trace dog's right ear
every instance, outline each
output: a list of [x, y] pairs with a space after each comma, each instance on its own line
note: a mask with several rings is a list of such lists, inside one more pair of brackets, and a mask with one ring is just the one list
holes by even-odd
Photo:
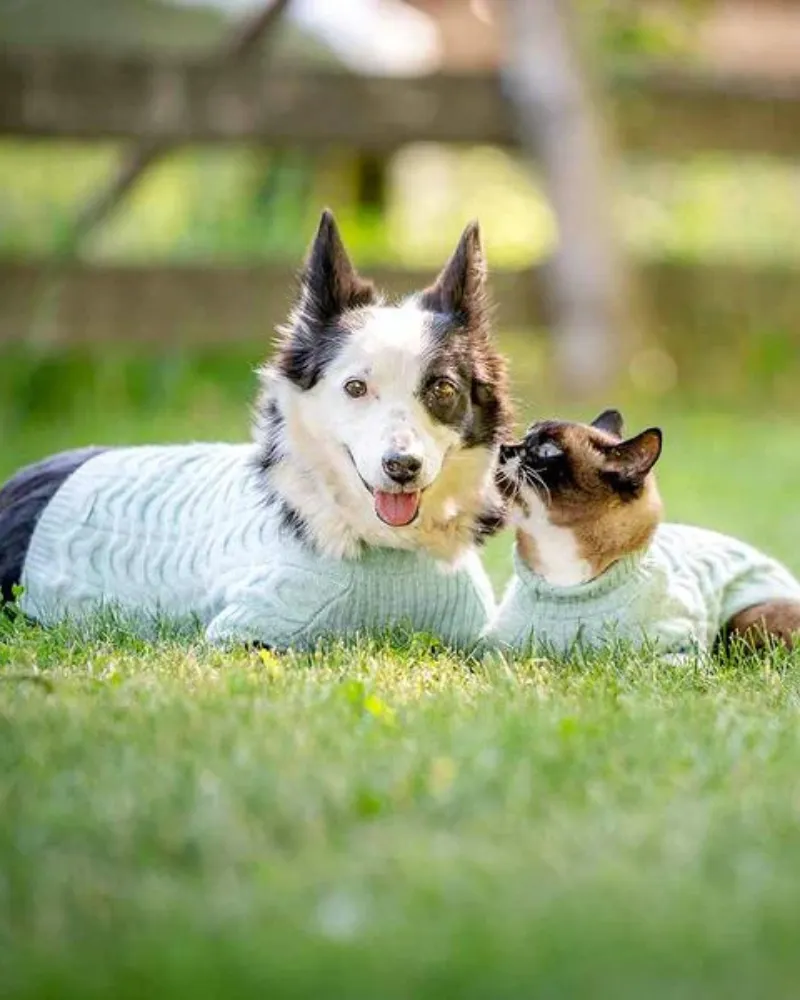
[[322, 213], [317, 232], [308, 254], [301, 279], [300, 312], [307, 323], [325, 325], [348, 310], [373, 304], [377, 296], [372, 283], [360, 277], [353, 266], [345, 248], [332, 212], [327, 209]]
[[481, 243], [479, 224], [474, 220], [464, 230], [454, 252], [432, 286], [421, 293], [420, 302], [422, 308], [438, 313], [458, 316], [467, 326], [478, 325], [483, 318], [487, 309], [487, 271]]
[[336, 322], [346, 311], [374, 304], [378, 298], [372, 284], [358, 275], [345, 249], [332, 213], [326, 209], [321, 217], [317, 233], [309, 251], [301, 277], [300, 294], [286, 325], [278, 328], [279, 346], [275, 369], [301, 389], [308, 390], [316, 384], [343, 334], [341, 325]]

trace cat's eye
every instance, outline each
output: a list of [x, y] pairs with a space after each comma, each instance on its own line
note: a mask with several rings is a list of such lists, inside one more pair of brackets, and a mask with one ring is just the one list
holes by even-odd
[[452, 404], [456, 398], [458, 390], [454, 383], [445, 378], [441, 378], [434, 381], [431, 385], [429, 390], [434, 397], [439, 405], [447, 406]]
[[536, 447], [534, 450], [535, 455], [541, 459], [552, 459], [558, 457], [563, 454], [562, 449], [552, 441], [545, 441]]
[[360, 379], [351, 379], [344, 383], [344, 389], [347, 394], [353, 398], [359, 398], [365, 396], [367, 393], [367, 385], [365, 381]]

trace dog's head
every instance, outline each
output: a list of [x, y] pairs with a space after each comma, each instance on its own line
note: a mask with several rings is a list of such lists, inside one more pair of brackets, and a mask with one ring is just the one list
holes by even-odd
[[278, 410], [285, 442], [283, 467], [274, 469], [273, 483], [314, 532], [316, 542], [329, 550], [335, 517], [317, 516], [320, 502], [334, 508], [347, 525], [346, 533], [362, 543], [403, 547], [422, 545], [452, 555], [478, 528], [492, 494], [492, 471], [498, 445], [507, 437], [511, 421], [505, 367], [490, 337], [485, 268], [477, 223], [467, 226], [455, 251], [432, 286], [397, 305], [387, 305], [352, 266], [331, 213], [324, 213], [307, 259], [299, 299], [282, 334], [276, 361], [265, 370], [266, 392], [260, 407]]

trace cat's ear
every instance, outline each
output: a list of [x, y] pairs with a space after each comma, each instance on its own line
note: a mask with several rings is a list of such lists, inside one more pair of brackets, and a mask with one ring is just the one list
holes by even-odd
[[592, 421], [591, 426], [620, 438], [624, 436], [624, 423], [622, 415], [617, 409], [607, 409]]
[[487, 308], [487, 275], [485, 259], [482, 250], [479, 225], [477, 221], [472, 221], [464, 230], [455, 250], [432, 286], [421, 292], [420, 307], [434, 312], [458, 316], [467, 326], [477, 325]]
[[660, 428], [650, 428], [631, 438], [609, 448], [607, 452], [606, 471], [619, 486], [633, 488], [640, 487], [660, 456], [662, 448], [662, 433]]
[[311, 325], [324, 326], [348, 310], [372, 304], [376, 299], [373, 285], [358, 275], [344, 246], [333, 214], [327, 208], [322, 214], [316, 235], [310, 247], [301, 279], [300, 312]]

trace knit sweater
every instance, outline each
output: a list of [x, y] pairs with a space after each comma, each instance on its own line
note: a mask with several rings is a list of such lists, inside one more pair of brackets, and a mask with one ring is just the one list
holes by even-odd
[[515, 573], [488, 634], [490, 645], [521, 652], [536, 651], [565, 655], [575, 648], [586, 649], [621, 642], [667, 654], [684, 654], [709, 650], [720, 629], [737, 613], [762, 602], [778, 599], [800, 599], [800, 584], [781, 564], [744, 543], [712, 531], [681, 525], [667, 524], [660, 526], [646, 551], [621, 559], [597, 578], [577, 586], [555, 587], [533, 572], [515, 551]]
[[205, 444], [185, 446], [139, 447], [111, 450], [89, 460], [64, 483], [42, 514], [33, 534], [22, 574], [21, 610], [45, 624], [66, 617], [86, 617], [109, 605], [139, 629], [158, 618], [177, 622], [200, 621], [209, 641], [259, 641], [276, 648], [308, 648], [324, 637], [346, 637], [395, 629], [429, 632], [460, 648], [473, 645], [494, 609], [492, 590], [475, 551], [450, 568], [424, 553], [385, 549], [366, 550], [360, 559], [340, 560], [323, 557], [285, 528], [277, 505], [269, 502], [257, 480], [254, 448], [248, 445]]

